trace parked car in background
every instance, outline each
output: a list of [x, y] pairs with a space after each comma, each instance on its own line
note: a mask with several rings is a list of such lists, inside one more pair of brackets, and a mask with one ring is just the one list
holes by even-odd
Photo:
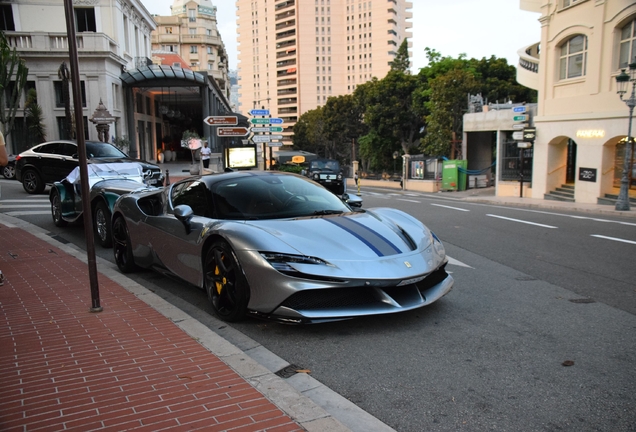
[[[40, 144], [18, 155], [15, 167], [16, 177], [22, 184], [25, 191], [31, 194], [41, 193], [47, 185], [63, 179], [79, 164], [77, 142], [60, 140]], [[137, 162], [141, 164], [145, 173], [150, 173], [147, 177], [147, 183], [153, 185], [162, 185], [164, 177], [159, 166], [144, 161], [131, 158], [111, 144], [97, 141], [86, 141], [87, 164], [130, 162]]]
[[273, 171], [238, 171], [188, 178], [154, 191], [125, 194], [114, 204], [112, 221], [114, 259], [123, 273], [134, 271], [139, 266], [174, 275], [205, 290], [214, 311], [224, 321], [237, 321], [249, 315], [294, 324], [323, 322], [372, 315], [396, 313], [426, 306], [438, 300], [451, 290], [454, 278], [444, 270], [448, 261], [441, 240], [417, 219], [399, 210], [384, 208], [355, 211], [334, 194], [307, 178], [296, 174]]
[[[92, 216], [95, 239], [101, 246], [107, 248], [112, 245], [111, 220], [112, 209], [115, 202], [121, 195], [138, 190], [148, 190], [156, 188], [147, 184], [151, 177], [151, 171], [144, 171], [143, 165], [137, 162], [132, 163], [91, 164], [87, 166], [90, 194], [89, 198]], [[81, 191], [79, 167], [76, 167], [67, 177], [60, 182], [55, 182], [52, 187], [49, 196], [53, 221], [56, 226], [61, 227], [70, 222], [74, 222], [83, 218], [83, 202]]]
[[338, 160], [320, 158], [309, 161], [310, 162], [305, 173], [309, 178], [317, 182], [337, 195], [343, 195], [346, 190], [346, 182]]
[[14, 155], [9, 155], [8, 158], [8, 163], [6, 166], [2, 167], [2, 175], [7, 179], [15, 179], [15, 170], [16, 158], [18, 158]]

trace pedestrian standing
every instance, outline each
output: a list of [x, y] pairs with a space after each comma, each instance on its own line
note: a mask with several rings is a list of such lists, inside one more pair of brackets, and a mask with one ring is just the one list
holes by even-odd
[[[8, 164], [8, 155], [6, 150], [6, 146], [5, 142], [4, 137], [1, 130], [0, 131], [0, 166], [4, 166]], [[1, 270], [0, 271], [0, 286], [4, 285], [5, 278]]]
[[211, 151], [208, 146], [208, 145], [207, 141], [204, 141], [203, 146], [200, 151], [201, 158], [203, 165], [203, 166], [206, 170], [209, 166]]
[[357, 187], [359, 178], [358, 176], [358, 172], [355, 172], [354, 176], [354, 180]]

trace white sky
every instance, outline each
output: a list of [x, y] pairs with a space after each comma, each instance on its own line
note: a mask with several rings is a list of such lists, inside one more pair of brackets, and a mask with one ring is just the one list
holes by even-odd
[[[461, 53], [465, 53], [470, 58], [480, 58], [493, 56], [507, 58], [509, 64], [516, 66], [518, 61], [517, 50], [540, 40], [539, 14], [519, 10], [519, 0], [411, 0], [413, 4], [412, 57], [413, 68], [415, 72], [426, 65], [427, 60], [424, 53], [424, 47], [430, 47], [445, 56], [457, 57]], [[217, 6], [217, 16], [218, 28], [229, 56], [229, 69], [237, 69], [237, 50], [234, 0], [212, 0], [212, 4]], [[140, 0], [151, 14], [169, 15], [173, 0]]]

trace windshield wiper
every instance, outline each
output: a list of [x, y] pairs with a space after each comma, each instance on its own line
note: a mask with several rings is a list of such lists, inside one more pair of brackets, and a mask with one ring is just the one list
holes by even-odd
[[339, 210], [319, 210], [312, 213], [315, 215], [325, 215], [340, 214], [344, 213], [343, 211]]

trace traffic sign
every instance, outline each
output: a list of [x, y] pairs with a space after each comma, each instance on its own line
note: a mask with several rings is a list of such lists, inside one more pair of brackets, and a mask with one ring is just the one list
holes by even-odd
[[536, 128], [524, 128], [523, 131], [523, 140], [526, 141], [534, 141], [536, 137]]
[[528, 126], [528, 123], [520, 123], [516, 124], [514, 124], [513, 123], [512, 128], [516, 130], [521, 130]]
[[522, 131], [515, 131], [517, 132], [513, 132], [512, 137], [515, 140], [519, 141], [523, 140], [523, 137], [524, 135]]
[[271, 142], [266, 144], [268, 145], [266, 146], [271, 147], [280, 147], [284, 144], [281, 142]]
[[209, 116], [204, 119], [205, 123], [211, 126], [216, 126], [220, 125], [233, 126], [238, 124], [238, 120], [237, 116]]
[[230, 136], [246, 136], [249, 132], [248, 128], [242, 127], [218, 127], [217, 130], [217, 136], [221, 137]]
[[279, 118], [271, 118], [269, 119], [271, 124], [281, 124], [283, 123], [283, 119]]
[[251, 116], [266, 116], [270, 115], [270, 111], [267, 109], [254, 109], [249, 112]]
[[251, 138], [251, 140], [255, 143], [268, 143], [272, 141], [273, 140], [271, 135], [256, 135]]
[[250, 123], [255, 124], [260, 124], [264, 125], [266, 124], [270, 124], [270, 120], [272, 120], [273, 119], [265, 118], [252, 118], [251, 120], [250, 118]]
[[518, 148], [530, 148], [532, 147], [532, 143], [528, 142], [517, 142]]
[[516, 106], [512, 108], [512, 111], [515, 113], [525, 113], [526, 111], [526, 106]]
[[269, 126], [265, 127], [251, 127], [250, 130], [252, 132], [281, 132], [283, 131], [283, 127], [277, 126]]
[[525, 122], [527, 120], [527, 116], [525, 115], [516, 115], [518, 116], [513, 116], [513, 121]]

